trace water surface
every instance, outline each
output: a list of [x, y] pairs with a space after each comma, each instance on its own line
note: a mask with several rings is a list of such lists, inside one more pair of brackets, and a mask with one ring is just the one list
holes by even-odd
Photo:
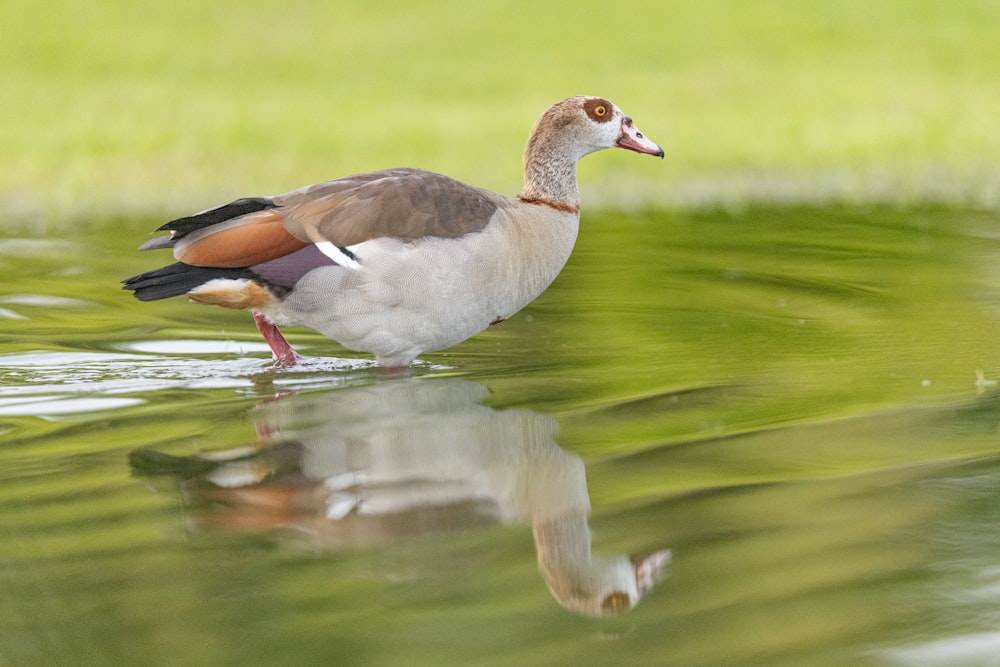
[[100, 221], [82, 229], [9, 229], [0, 240], [0, 266], [8, 279], [0, 300], [0, 662], [6, 664], [735, 664], [988, 664], [1000, 651], [1000, 542], [995, 525], [1000, 504], [999, 277], [1000, 221], [994, 212], [965, 209], [831, 206], [585, 215], [579, 247], [555, 285], [520, 315], [451, 350], [424, 357], [408, 377], [393, 377], [316, 334], [290, 329], [289, 338], [309, 359], [300, 369], [276, 370], [246, 315], [174, 301], [140, 305], [118, 289], [119, 279], [169, 260], [133, 250], [160, 221]]

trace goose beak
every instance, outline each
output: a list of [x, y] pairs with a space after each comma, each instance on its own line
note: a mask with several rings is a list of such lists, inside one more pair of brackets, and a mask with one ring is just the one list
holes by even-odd
[[622, 122], [622, 132], [616, 144], [618, 147], [644, 154], [654, 155], [663, 158], [664, 154], [664, 150], [644, 136], [634, 124], [630, 117], [625, 117]]

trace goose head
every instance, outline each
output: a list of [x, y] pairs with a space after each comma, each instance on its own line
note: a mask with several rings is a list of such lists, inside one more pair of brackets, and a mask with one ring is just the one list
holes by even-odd
[[524, 153], [525, 185], [522, 198], [533, 199], [546, 199], [573, 205], [579, 202], [576, 183], [576, 163], [583, 157], [591, 153], [608, 148], [620, 148], [663, 158], [664, 151], [642, 133], [630, 117], [606, 98], [590, 96], [574, 96], [557, 103], [544, 112], [533, 127]]
[[630, 117], [614, 104], [605, 98], [588, 96], [574, 96], [552, 105], [537, 121], [531, 133], [526, 151], [526, 161], [537, 154], [548, 154], [553, 157], [557, 151], [575, 161], [590, 153], [607, 148], [617, 147], [664, 158], [664, 151], [641, 132]]

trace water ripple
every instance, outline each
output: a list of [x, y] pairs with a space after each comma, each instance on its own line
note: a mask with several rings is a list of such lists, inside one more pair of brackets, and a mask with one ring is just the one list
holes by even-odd
[[37, 351], [19, 354], [0, 355], [0, 416], [23, 416], [52, 417], [59, 415], [90, 413], [146, 403], [148, 393], [172, 389], [247, 389], [256, 387], [263, 375], [269, 388], [289, 390], [318, 386], [335, 386], [349, 377], [346, 372], [362, 370], [372, 367], [374, 363], [364, 360], [331, 358], [305, 359], [294, 369], [275, 368], [273, 362], [259, 357], [199, 358], [191, 355], [241, 354], [268, 350], [265, 344], [224, 341], [168, 340], [119, 344], [120, 349], [147, 353], [61, 352]]

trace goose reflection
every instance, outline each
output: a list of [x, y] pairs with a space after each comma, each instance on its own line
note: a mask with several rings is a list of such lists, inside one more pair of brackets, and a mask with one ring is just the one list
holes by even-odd
[[630, 610], [655, 583], [671, 554], [667, 549], [635, 557], [624, 555], [604, 557], [592, 553], [588, 518], [590, 505], [582, 459], [557, 446], [557, 422], [548, 416], [520, 409], [497, 410], [481, 405], [489, 391], [480, 384], [463, 380], [410, 378], [309, 396], [288, 396], [256, 408], [254, 417], [260, 442], [252, 447], [174, 458], [141, 448], [132, 454], [133, 469], [142, 474], [171, 474], [180, 477], [185, 504], [205, 507], [192, 519], [198, 529], [263, 531], [292, 527], [311, 537], [321, 549], [337, 550], [398, 542], [416, 534], [456, 530], [484, 523], [531, 523], [539, 569], [551, 593], [561, 605], [577, 613], [594, 616]]

